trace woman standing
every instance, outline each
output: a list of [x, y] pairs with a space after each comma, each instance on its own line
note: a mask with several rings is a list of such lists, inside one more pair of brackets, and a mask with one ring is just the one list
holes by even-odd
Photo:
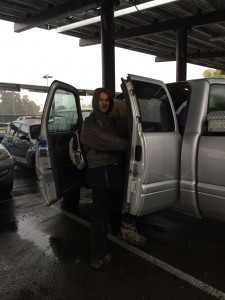
[[[128, 139], [119, 136], [119, 132], [113, 120], [109, 115], [113, 107], [114, 100], [109, 91], [104, 88], [97, 88], [94, 92], [92, 101], [93, 111], [84, 121], [81, 133], [81, 141], [85, 149], [88, 166], [86, 181], [89, 186], [93, 191], [93, 207], [90, 232], [90, 239], [91, 255], [90, 259], [91, 267], [97, 270], [105, 263], [111, 262], [111, 255], [107, 250], [107, 235], [112, 207], [117, 208], [121, 216], [121, 210], [125, 173], [124, 167], [122, 167], [122, 157], [123, 151], [126, 151], [128, 147]], [[112, 228], [110, 229], [115, 231], [118, 229]], [[120, 219], [119, 221], [119, 229], [120, 227]]]
[[85, 148], [88, 165], [87, 178], [87, 183], [93, 191], [93, 208], [90, 233], [90, 237], [91, 255], [90, 259], [92, 268], [99, 269], [103, 263], [109, 263], [111, 260], [111, 255], [107, 251], [107, 235], [111, 209], [112, 203], [114, 199], [118, 201], [118, 197], [123, 193], [123, 173], [120, 167], [121, 165], [121, 152], [126, 150], [128, 145], [127, 139], [119, 137], [117, 129], [113, 122], [108, 116], [113, 107], [113, 98], [108, 90], [104, 88], [99, 88], [94, 91], [92, 102], [93, 112], [85, 119], [81, 133], [81, 141]]

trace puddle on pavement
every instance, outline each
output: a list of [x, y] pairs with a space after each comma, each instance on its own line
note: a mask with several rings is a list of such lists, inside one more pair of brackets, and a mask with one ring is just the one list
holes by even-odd
[[20, 237], [21, 238], [32, 242], [36, 246], [40, 249], [44, 251], [46, 255], [48, 255], [53, 256], [53, 252], [49, 242], [50, 236], [50, 235], [44, 233], [36, 228], [35, 224], [32, 221], [30, 215], [28, 220], [25, 215], [24, 217], [17, 218], [17, 233]]
[[37, 228], [37, 223], [33, 221], [31, 216], [24, 215], [17, 219], [17, 233], [20, 237], [20, 238], [31, 242], [37, 247], [41, 250], [49, 257], [56, 259], [58, 262], [63, 264], [68, 263], [78, 264], [81, 258], [80, 251], [80, 245], [73, 239], [67, 240], [61, 237], [55, 237], [45, 233]]

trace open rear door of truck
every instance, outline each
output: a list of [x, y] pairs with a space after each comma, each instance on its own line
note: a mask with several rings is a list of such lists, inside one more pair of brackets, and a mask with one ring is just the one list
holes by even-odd
[[179, 175], [181, 142], [181, 137], [178, 130], [175, 112], [168, 90], [163, 82], [134, 75], [128, 75], [126, 80], [122, 79], [122, 88], [125, 99], [127, 103], [130, 119], [129, 125], [131, 146], [129, 156], [129, 167], [126, 199], [126, 203], [130, 208], [130, 212], [135, 215], [143, 215], [161, 210], [175, 205], [178, 200], [179, 192]]
[[50, 87], [47, 97], [42, 117], [41, 131], [40, 136], [37, 142], [36, 151], [36, 168], [39, 184], [41, 194], [48, 206], [75, 190], [79, 189], [83, 182], [85, 170], [78, 170], [72, 163], [69, 154], [69, 142], [74, 132], [80, 128], [82, 124], [82, 118], [79, 95], [77, 90], [73, 87], [62, 82], [54, 81]]

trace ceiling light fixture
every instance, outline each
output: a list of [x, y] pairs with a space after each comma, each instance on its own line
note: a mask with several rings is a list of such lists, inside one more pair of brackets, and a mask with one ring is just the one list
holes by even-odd
[[214, 36], [209, 39], [210, 42], [217, 41], [225, 40], [225, 35], [216, 35], [218, 36]]
[[[117, 17], [129, 14], [135, 12], [150, 8], [158, 6], [167, 4], [172, 2], [179, 1], [177, 0], [155, 0], [153, 1], [152, 1], [141, 4], [128, 8], [127, 8], [120, 10], [114, 12], [114, 17]], [[58, 33], [70, 30], [81, 27], [96, 23], [100, 22], [101, 21], [101, 17], [99, 16], [91, 18], [82, 21], [76, 22], [75, 23], [63, 26], [57, 28], [57, 31]]]

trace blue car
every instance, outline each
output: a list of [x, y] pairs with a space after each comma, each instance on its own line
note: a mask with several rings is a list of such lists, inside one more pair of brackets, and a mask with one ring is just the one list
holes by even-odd
[[5, 134], [2, 143], [12, 156], [14, 161], [16, 165], [22, 165], [26, 167], [35, 169], [35, 153], [36, 141], [40, 133], [41, 122], [41, 118], [27, 118], [29, 119], [16, 120], [10, 123], [8, 126]]

